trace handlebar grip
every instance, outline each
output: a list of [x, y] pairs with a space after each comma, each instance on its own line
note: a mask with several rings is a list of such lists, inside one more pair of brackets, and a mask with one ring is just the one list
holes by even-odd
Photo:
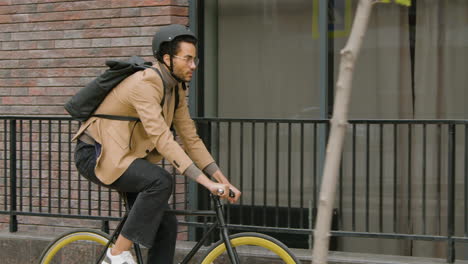
[[[220, 196], [224, 194], [224, 189], [220, 188], [217, 190], [217, 194]], [[235, 196], [234, 192], [230, 189], [229, 190], [229, 197], [234, 198]]]

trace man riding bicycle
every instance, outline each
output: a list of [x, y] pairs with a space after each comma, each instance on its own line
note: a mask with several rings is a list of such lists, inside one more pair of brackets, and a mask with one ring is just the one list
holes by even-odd
[[[221, 171], [197, 134], [194, 123], [190, 117], [186, 99], [186, 92], [184, 83], [190, 81], [198, 63], [196, 48], [197, 37], [183, 25], [170, 25], [162, 27], [154, 36], [152, 44], [153, 54], [157, 61], [153, 67], [159, 69], [160, 75], [153, 68], [137, 72], [124, 80], [110, 92], [97, 109], [95, 114], [136, 117], [142, 121], [125, 121], [94, 117], [89, 118], [80, 128], [74, 138], [77, 142], [75, 153], [75, 162], [79, 173], [93, 182], [122, 192], [126, 192], [132, 205], [128, 218], [114, 246], [106, 252], [105, 264], [131, 264], [135, 263], [129, 251], [134, 242], [149, 248], [147, 263], [173, 263], [177, 231], [177, 220], [173, 214], [165, 214], [172, 191], [173, 180], [171, 174], [157, 164], [163, 157], [169, 162], [182, 174], [205, 186], [212, 194], [218, 194], [219, 189], [223, 190], [222, 198], [227, 198], [232, 204], [241, 197], [241, 192], [229, 182]], [[176, 142], [170, 129], [172, 124], [183, 143], [184, 149]], [[235, 197], [229, 197], [229, 188], [233, 191]], [[210, 180], [205, 174], [214, 178], [217, 182]], [[176, 97], [180, 98], [176, 106]]]

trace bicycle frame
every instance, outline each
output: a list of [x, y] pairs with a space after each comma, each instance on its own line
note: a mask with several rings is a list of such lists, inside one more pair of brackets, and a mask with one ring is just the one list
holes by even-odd
[[[196, 244], [191, 250], [184, 258], [180, 264], [184, 264], [188, 263], [204, 243], [211, 233], [217, 228], [219, 228], [221, 237], [223, 240], [227, 250], [230, 259], [232, 264], [240, 264], [239, 258], [236, 251], [232, 246], [229, 237], [228, 229], [224, 217], [223, 206], [221, 202], [219, 197], [214, 195], [210, 194], [212, 200], [213, 200], [215, 208], [215, 213], [217, 220], [209, 227], [207, 232], [203, 236]], [[195, 210], [195, 215], [203, 215], [207, 216], [209, 215], [213, 215], [213, 211], [207, 211], [212, 213], [207, 215], [201, 211], [197, 211], [201, 213], [197, 213]]]
[[[169, 212], [179, 215], [206, 216], [215, 216], [216, 220], [208, 229], [207, 231], [191, 250], [184, 258], [180, 264], [187, 264], [203, 245], [210, 235], [215, 229], [220, 229], [220, 236], [226, 246], [227, 252], [232, 264], [240, 264], [239, 258], [235, 249], [232, 245], [229, 239], [228, 227], [225, 222], [223, 209], [223, 205], [218, 196], [210, 194], [210, 196], [214, 204], [214, 211], [205, 211], [197, 210], [199, 211], [181, 210], [170, 210]], [[126, 219], [127, 219], [129, 210], [127, 200], [125, 194], [121, 194], [124, 199], [125, 206], [127, 210], [125, 214], [113, 233], [106, 246], [95, 264], [100, 264], [104, 257], [107, 249], [116, 239], [120, 232]], [[144, 264], [140, 248], [138, 244], [134, 244], [134, 248], [137, 260], [137, 263]]]

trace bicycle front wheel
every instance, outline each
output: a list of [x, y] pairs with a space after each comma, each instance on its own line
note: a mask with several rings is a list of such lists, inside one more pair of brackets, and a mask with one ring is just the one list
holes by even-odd
[[72, 260], [77, 262], [75, 263], [95, 263], [100, 254], [105, 250], [105, 246], [109, 239], [109, 235], [100, 231], [89, 229], [78, 229], [62, 234], [55, 240], [51, 242], [43, 252], [40, 258], [39, 264], [71, 263]]
[[[240, 233], [229, 236], [232, 246], [238, 253], [241, 263], [257, 263], [274, 264], [278, 263], [295, 264], [300, 262], [294, 255], [289, 248], [275, 238], [259, 233], [247, 232], [249, 233]], [[229, 263], [229, 257], [224, 243], [221, 239], [213, 245], [202, 259], [202, 264], [208, 264]]]

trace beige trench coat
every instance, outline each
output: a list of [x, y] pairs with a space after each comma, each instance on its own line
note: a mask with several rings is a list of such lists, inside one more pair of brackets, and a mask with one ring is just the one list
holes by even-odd
[[[97, 177], [105, 184], [110, 184], [120, 177], [133, 161], [138, 158], [145, 158], [151, 162], [156, 163], [164, 157], [168, 161], [182, 174], [193, 162], [198, 168], [203, 169], [214, 161], [204, 144], [197, 134], [195, 125], [189, 114], [188, 106], [185, 99], [186, 93], [165, 67], [158, 63], [154, 67], [159, 68], [166, 83], [166, 95], [164, 96], [164, 84], [158, 74], [152, 68], [137, 72], [124, 80], [110, 92], [98, 108], [95, 113], [113, 115], [139, 117], [142, 122], [114, 120], [92, 117], [83, 123], [73, 140], [77, 139], [84, 131], [102, 146], [101, 154], [97, 159], [95, 171]], [[170, 129], [172, 122], [183, 143], [184, 149], [176, 142]], [[175, 100], [175, 89], [179, 90], [179, 104], [174, 114]], [[165, 102], [162, 108], [160, 102], [164, 98]]]

